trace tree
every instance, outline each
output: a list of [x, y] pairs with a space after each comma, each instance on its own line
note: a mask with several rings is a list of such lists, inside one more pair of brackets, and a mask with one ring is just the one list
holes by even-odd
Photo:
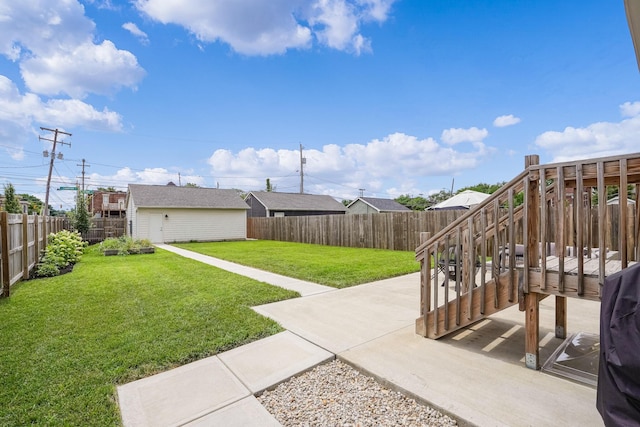
[[394, 200], [403, 205], [413, 210], [418, 211], [423, 211], [428, 206], [430, 206], [429, 201], [422, 196], [413, 197], [413, 196], [408, 194], [406, 195], [402, 195], [394, 199]]
[[266, 178], [266, 191], [268, 192], [272, 192], [274, 190], [271, 184], [270, 179], [271, 178]]
[[343, 205], [346, 206], [347, 206], [353, 202], [353, 200], [345, 199], [343, 199], [342, 202]]
[[111, 187], [98, 187], [97, 191], [106, 192], [117, 192], [117, 191], [114, 187], [110, 186]]
[[40, 212], [44, 202], [35, 196], [24, 193], [17, 195], [22, 200], [28, 202], [28, 214], [32, 215], [33, 214], [37, 214]]
[[499, 182], [495, 184], [490, 184], [482, 183], [472, 186], [462, 188], [456, 192], [456, 194], [466, 190], [471, 190], [488, 194], [492, 194], [503, 186], [507, 182]]
[[186, 182], [185, 187], [195, 188], [199, 188], [200, 186], [194, 183], [187, 183]]
[[90, 227], [89, 215], [87, 210], [85, 197], [82, 193], [78, 192], [77, 199], [77, 206], [75, 214], [73, 220], [73, 225], [75, 229], [81, 233], [85, 233], [89, 231]]
[[[619, 195], [619, 186], [606, 186], [606, 195], [607, 201]], [[627, 198], [632, 201], [635, 197], [635, 185], [627, 185]], [[594, 188], [592, 192], [592, 205], [598, 205], [598, 191]]]
[[4, 198], [5, 196], [4, 205], [4, 210], [8, 212], [8, 213], [12, 213], [17, 214], [22, 213], [20, 202], [18, 198], [15, 193], [15, 189], [11, 183], [4, 185]]

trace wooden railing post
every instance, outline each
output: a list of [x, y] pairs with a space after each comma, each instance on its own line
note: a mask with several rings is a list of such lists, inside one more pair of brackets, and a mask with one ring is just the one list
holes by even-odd
[[[524, 290], [525, 322], [526, 335], [525, 342], [525, 363], [528, 368], [537, 370], [540, 366], [539, 357], [539, 293], [529, 292], [528, 275], [529, 269], [538, 266], [539, 260], [539, 242], [540, 190], [539, 181], [545, 178], [538, 175], [536, 180], [530, 172], [528, 179], [528, 183], [525, 187], [525, 200], [524, 215], [526, 228], [525, 232], [526, 246], [524, 254], [525, 258], [523, 292]], [[535, 155], [525, 156], [525, 169], [539, 164], [539, 156]]]
[[[427, 314], [430, 310], [431, 302], [431, 292], [429, 284], [429, 280], [431, 273], [431, 267], [430, 256], [422, 257], [420, 264], [420, 314], [421, 318], [419, 320], [421, 325], [417, 325], [416, 332], [424, 336], [427, 336], [428, 327], [427, 322]], [[431, 233], [429, 232], [420, 232], [420, 244], [422, 244], [429, 240]], [[428, 248], [425, 248], [425, 253], [428, 253]]]

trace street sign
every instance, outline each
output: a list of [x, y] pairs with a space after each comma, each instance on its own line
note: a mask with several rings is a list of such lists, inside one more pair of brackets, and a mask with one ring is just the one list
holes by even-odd
[[77, 191], [78, 189], [78, 187], [59, 187], [58, 190], [72, 190]]

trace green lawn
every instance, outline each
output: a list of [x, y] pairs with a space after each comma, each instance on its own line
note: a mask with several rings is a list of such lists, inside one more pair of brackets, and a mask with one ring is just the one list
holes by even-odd
[[281, 331], [276, 323], [254, 312], [248, 307], [298, 296], [295, 292], [288, 291], [251, 280], [161, 250], [151, 255], [104, 257], [93, 246], [71, 273], [59, 277], [22, 282], [13, 288], [11, 297], [0, 301], [0, 426], [45, 425], [109, 426], [121, 424], [115, 396], [115, 386], [208, 356]]
[[342, 288], [419, 271], [419, 263], [415, 261], [415, 252], [338, 247], [264, 240], [176, 244], [175, 246], [245, 265], [288, 276], [338, 288]]

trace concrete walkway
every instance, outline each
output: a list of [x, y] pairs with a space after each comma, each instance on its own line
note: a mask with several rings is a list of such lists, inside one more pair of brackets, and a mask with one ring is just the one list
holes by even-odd
[[[530, 426], [563, 425], [603, 426], [595, 407], [595, 389], [524, 367], [524, 314], [513, 307], [452, 335], [436, 341], [422, 338], [414, 334], [414, 324], [419, 312], [419, 273], [339, 290], [291, 279], [164, 245], [159, 247], [265, 282], [305, 292], [303, 297], [255, 307], [256, 311], [279, 322], [287, 331], [176, 369], [118, 387], [118, 397], [124, 426], [188, 425], [193, 426], [266, 426], [279, 424], [253, 396], [297, 374], [336, 357], [373, 376], [386, 385], [404, 392], [453, 416], [463, 425], [502, 426]], [[599, 303], [568, 299], [569, 332], [598, 332]], [[541, 301], [541, 361], [545, 360], [562, 342], [553, 335], [555, 310], [552, 298]]]

